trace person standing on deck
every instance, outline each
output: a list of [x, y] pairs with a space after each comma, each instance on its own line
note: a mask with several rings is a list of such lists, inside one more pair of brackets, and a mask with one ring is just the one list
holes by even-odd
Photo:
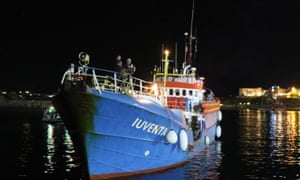
[[136, 69], [135, 65], [132, 63], [132, 59], [131, 58], [127, 58], [126, 63], [126, 65], [124, 67], [124, 72], [121, 74], [125, 75], [122, 77], [124, 77], [122, 83], [123, 81], [122, 86], [124, 90], [125, 88], [125, 92], [129, 92], [128, 91], [133, 89], [133, 84], [132, 73], [133, 75], [136, 70]]
[[121, 71], [123, 67], [122, 59], [121, 55], [117, 55], [116, 59], [116, 63], [115, 70], [119, 73], [121, 73]]
[[131, 58], [127, 58], [126, 64], [127, 72], [130, 76], [131, 75], [135, 73], [136, 69], [135, 65], [132, 63], [132, 59]]
[[120, 54], [119, 53], [116, 57], [115, 71], [117, 72], [117, 86], [119, 87], [122, 83], [126, 77], [125, 77], [124, 73], [125, 74], [126, 67], [123, 65], [122, 58]]

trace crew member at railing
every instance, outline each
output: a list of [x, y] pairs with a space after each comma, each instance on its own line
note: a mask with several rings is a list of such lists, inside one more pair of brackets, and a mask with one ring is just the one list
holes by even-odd
[[136, 69], [135, 65], [132, 63], [132, 59], [131, 58], [127, 58], [126, 64], [127, 72], [128, 73], [131, 75], [135, 73]]
[[117, 72], [116, 81], [117, 86], [120, 86], [121, 81], [123, 78], [123, 74], [124, 66], [122, 60], [122, 58], [120, 54], [119, 53], [116, 57], [115, 71]]
[[121, 71], [123, 67], [123, 65], [121, 55], [117, 55], [116, 59], [116, 63], [115, 70], [119, 73], [121, 73]]
[[133, 90], [133, 86], [132, 75], [135, 73], [136, 69], [135, 65], [132, 63], [132, 59], [131, 58], [127, 58], [125, 67], [123, 68], [121, 73], [123, 78], [122, 83], [122, 89], [126, 88], [125, 89], [125, 90], [127, 93], [129, 89]]

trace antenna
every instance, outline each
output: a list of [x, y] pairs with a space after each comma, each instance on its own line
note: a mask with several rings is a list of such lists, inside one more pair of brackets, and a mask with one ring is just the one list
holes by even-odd
[[175, 69], [177, 73], [177, 41], [175, 44]]
[[192, 9], [191, 19], [190, 30], [190, 39], [194, 38], [193, 37], [193, 30], [192, 32], [193, 28], [194, 14], [194, 0], [193, 0]]

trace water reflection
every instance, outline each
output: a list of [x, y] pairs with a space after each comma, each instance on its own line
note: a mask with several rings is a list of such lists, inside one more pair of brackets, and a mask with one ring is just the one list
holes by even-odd
[[[234, 111], [223, 111], [222, 130], [222, 135], [221, 142], [218, 142], [199, 154], [184, 166], [163, 172], [131, 178], [140, 180], [149, 179], [178, 179], [182, 180], [199, 179], [300, 179], [300, 111], [270, 111], [248, 110], [238, 110]], [[35, 119], [28, 120], [23, 118], [6, 117], [2, 117], [3, 121], [1, 132], [1, 142], [6, 148], [0, 149], [2, 161], [7, 165], [1, 169], [5, 172], [2, 179], [82, 179], [84, 167], [80, 167], [80, 160], [68, 131], [65, 127], [63, 123], [55, 123], [41, 122]]]
[[44, 126], [46, 128], [45, 133], [46, 131], [45, 139], [46, 137], [46, 147], [43, 158], [44, 160], [44, 173], [47, 174], [52, 174], [61, 169], [65, 172], [70, 172], [73, 168], [78, 167], [80, 166], [80, 162], [78, 161], [76, 157], [78, 156], [74, 148], [72, 140], [68, 132], [63, 123], [45, 123]]
[[33, 141], [33, 137], [34, 137], [31, 124], [27, 122], [25, 122], [21, 125], [20, 136], [20, 140], [18, 156], [17, 155], [18, 161], [18, 177], [27, 177], [30, 172], [30, 168], [32, 165], [33, 147], [34, 149]]
[[55, 140], [53, 136], [53, 125], [49, 124], [48, 123], [47, 130], [47, 137], [46, 142], [47, 142], [46, 146], [47, 152], [45, 156], [44, 154], [45, 161], [44, 165], [46, 169], [45, 168], [44, 173], [53, 173], [54, 170], [55, 160], [53, 160], [55, 155]]
[[185, 169], [185, 173], [184, 179], [190, 180], [209, 179], [219, 179], [219, 175], [218, 168], [220, 167], [222, 160], [221, 142], [217, 140], [216, 144], [211, 144], [213, 145], [208, 146], [208, 148], [201, 152], [193, 158], [191, 162], [185, 166], [184, 171]]
[[222, 154], [221, 149], [222, 143], [219, 141], [214, 144], [209, 145], [206, 149], [202, 151], [198, 154], [186, 164], [184, 166], [172, 169], [162, 172], [155, 173], [143, 175], [141, 176], [128, 178], [131, 180], [154, 180], [152, 179], [159, 180], [176, 179], [181, 180], [196, 180], [203, 179], [207, 180], [214, 179], [219, 179], [219, 175], [218, 168], [220, 167], [222, 160]]
[[[240, 126], [239, 134], [240, 138], [239, 139], [240, 149], [239, 151], [244, 171], [245, 177], [249, 178], [260, 177], [268, 179], [269, 178], [299, 178], [300, 149], [299, 142], [299, 134], [300, 130], [299, 126], [300, 118], [299, 112], [295, 111], [269, 111], [247, 110], [239, 111], [239, 128]], [[274, 169], [271, 172], [270, 169]]]

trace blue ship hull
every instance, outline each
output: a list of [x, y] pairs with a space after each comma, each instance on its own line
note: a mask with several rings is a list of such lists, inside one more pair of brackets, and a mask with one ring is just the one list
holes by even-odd
[[181, 164], [190, 159], [197, 153], [206, 147], [206, 142], [207, 136], [213, 144], [216, 135], [217, 111], [207, 115], [207, 119], [211, 119], [213, 126], [207, 127], [203, 126], [198, 139], [194, 141], [194, 136], [184, 118], [182, 110], [174, 110], [168, 109], [157, 102], [138, 97], [129, 96], [112, 92], [102, 92], [100, 96], [97, 91], [90, 93], [76, 92], [62, 92], [56, 96], [55, 103], [68, 128], [80, 138], [84, 150], [81, 154], [85, 157], [89, 176], [92, 177], [117, 176], [123, 174], [139, 173], [172, 167]]

